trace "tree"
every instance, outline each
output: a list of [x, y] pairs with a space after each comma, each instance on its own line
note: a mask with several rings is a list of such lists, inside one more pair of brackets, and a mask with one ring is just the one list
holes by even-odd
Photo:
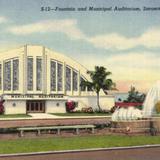
[[139, 103], [143, 103], [145, 98], [145, 94], [139, 93], [136, 89], [135, 87], [131, 86], [131, 88], [129, 92], [128, 91], [128, 96], [126, 100], [123, 102], [134, 102], [137, 103], [135, 102]]
[[87, 74], [89, 74], [91, 78], [91, 82], [89, 81], [82, 81], [81, 83], [81, 87], [84, 86], [82, 87], [87, 87], [89, 91], [90, 90], [95, 91], [97, 95], [97, 105], [99, 109], [100, 112], [101, 110], [101, 108], [99, 102], [99, 93], [101, 89], [103, 90], [105, 94], [108, 94], [108, 92], [106, 91], [116, 89], [115, 84], [112, 80], [113, 79], [109, 79], [107, 78], [110, 74], [111, 76], [111, 72], [107, 71], [107, 69], [105, 67], [101, 66], [95, 66], [95, 70], [93, 71], [87, 71]]

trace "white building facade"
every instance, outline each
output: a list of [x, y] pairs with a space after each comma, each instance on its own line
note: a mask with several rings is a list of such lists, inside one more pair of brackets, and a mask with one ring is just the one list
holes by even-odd
[[[5, 101], [4, 105], [5, 109], [5, 114], [22, 114], [35, 112], [56, 113], [62, 113], [66, 112], [65, 102], [69, 100], [73, 100], [78, 102], [78, 108], [79, 110], [84, 107], [92, 107], [95, 109], [97, 108], [96, 103], [96, 97], [95, 93], [84, 88], [80, 86], [81, 81], [90, 80], [89, 76], [86, 69], [81, 65], [75, 61], [63, 55], [42, 46], [26, 45], [25, 46], [5, 52], [0, 54], [0, 93]], [[110, 95], [101, 94], [100, 99], [100, 104], [103, 109], [110, 109], [114, 104], [114, 97]]]

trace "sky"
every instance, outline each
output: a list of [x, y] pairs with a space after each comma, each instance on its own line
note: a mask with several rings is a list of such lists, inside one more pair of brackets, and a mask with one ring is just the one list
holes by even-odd
[[[0, 0], [0, 52], [21, 46], [27, 44], [43, 45], [53, 50], [64, 54], [74, 59], [83, 65], [89, 70], [94, 70], [95, 65], [103, 66], [113, 73], [110, 78], [116, 83], [117, 87], [120, 92], [127, 92], [131, 86], [135, 86], [140, 91], [147, 92], [152, 85], [160, 79], [160, 1], [158, 0], [90, 0]], [[141, 10], [135, 11], [114, 11], [115, 7], [139, 8]], [[101, 8], [113, 8], [109, 11], [89, 11], [88, 7]], [[151, 10], [143, 11], [144, 7], [151, 8], [157, 7], [157, 10]], [[75, 11], [62, 11], [63, 8], [75, 8]], [[45, 7], [49, 7], [52, 9], [59, 8], [56, 10], [44, 11]], [[78, 8], [88, 8], [84, 11], [78, 11]]]

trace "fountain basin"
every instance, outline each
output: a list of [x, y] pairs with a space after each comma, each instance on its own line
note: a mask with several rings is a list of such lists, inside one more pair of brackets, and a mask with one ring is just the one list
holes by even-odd
[[160, 127], [160, 118], [158, 124], [157, 122], [157, 121], [149, 119], [141, 119], [143, 120], [139, 120], [125, 121], [111, 121], [111, 130], [110, 130], [111, 132], [124, 133], [141, 133], [145, 134], [146, 133], [150, 133], [151, 126], [152, 124], [152, 127], [158, 126], [159, 124], [159, 129]]

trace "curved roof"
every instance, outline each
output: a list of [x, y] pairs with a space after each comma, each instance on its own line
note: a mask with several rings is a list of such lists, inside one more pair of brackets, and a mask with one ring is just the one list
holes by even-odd
[[27, 55], [28, 56], [43, 56], [44, 54], [50, 58], [51, 59], [64, 63], [70, 67], [71, 67], [76, 70], [80, 72], [81, 76], [82, 74], [84, 78], [89, 80], [90, 78], [88, 74], [87, 73], [87, 69], [85, 67], [75, 60], [72, 59], [72, 58], [65, 56], [65, 55], [50, 49], [40, 45], [24, 45], [24, 46], [14, 49], [3, 52], [1, 52], [1, 54], [0, 61], [1, 61], [13, 58], [24, 54], [26, 49]]

